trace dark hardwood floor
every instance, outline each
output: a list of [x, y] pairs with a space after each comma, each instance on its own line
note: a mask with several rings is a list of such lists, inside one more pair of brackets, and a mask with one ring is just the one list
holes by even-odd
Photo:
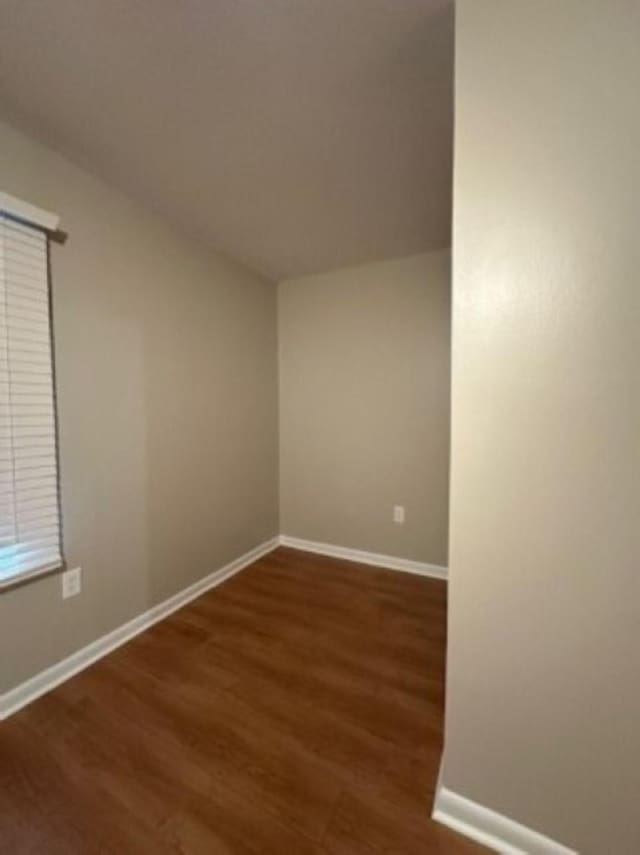
[[446, 586], [441, 582], [281, 548], [140, 636], [0, 725], [0, 854], [76, 855], [80, 853], [216, 855], [222, 853], [361, 855], [420, 853], [468, 855], [487, 851], [430, 820], [430, 808], [438, 770], [442, 735]]

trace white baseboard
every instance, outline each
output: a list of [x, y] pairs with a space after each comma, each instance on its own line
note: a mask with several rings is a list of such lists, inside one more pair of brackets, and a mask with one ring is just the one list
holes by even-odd
[[266, 554], [274, 550], [279, 544], [279, 538], [275, 537], [253, 549], [225, 566], [203, 578], [180, 592], [136, 617], [49, 668], [0, 696], [0, 721], [9, 716], [85, 668], [186, 604], [245, 568]]
[[305, 551], [365, 564], [443, 580], [447, 580], [448, 572], [446, 567], [400, 558], [311, 541], [285, 535], [280, 535], [279, 541], [281, 545]]
[[507, 817], [459, 795], [439, 785], [436, 795], [433, 812], [433, 819], [503, 855], [578, 855], [575, 851]]

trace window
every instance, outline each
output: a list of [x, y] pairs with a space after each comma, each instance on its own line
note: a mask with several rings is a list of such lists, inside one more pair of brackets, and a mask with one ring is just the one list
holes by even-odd
[[43, 228], [57, 227], [57, 217], [0, 193], [0, 587], [21, 579], [57, 568], [62, 565], [54, 388], [49, 290], [47, 236]]

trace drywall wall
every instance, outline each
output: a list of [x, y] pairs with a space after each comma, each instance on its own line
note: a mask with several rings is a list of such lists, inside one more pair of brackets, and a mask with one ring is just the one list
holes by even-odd
[[0, 657], [0, 691], [7, 689], [278, 533], [276, 287], [176, 234], [160, 220], [46, 148], [6, 125], [0, 125], [0, 189], [60, 214], [69, 238], [65, 246], [51, 246], [64, 541], [69, 566], [83, 566], [83, 594], [62, 602], [59, 576], [48, 577], [0, 594], [0, 648], [12, 655]]
[[[448, 252], [436, 252], [289, 280], [279, 284], [280, 434], [281, 532], [291, 536], [441, 565], [447, 564], [449, 423], [450, 273]], [[405, 525], [393, 524], [393, 505], [406, 507]]]
[[459, 0], [457, 7], [455, 181], [454, 186], [452, 452], [450, 555], [450, 609], [444, 786], [542, 832], [585, 855], [635, 855], [640, 849], [637, 797], [640, 790], [640, 573], [640, 242], [638, 238], [640, 169], [640, 115], [638, 107], [640, 4], [626, 0], [535, 0]]

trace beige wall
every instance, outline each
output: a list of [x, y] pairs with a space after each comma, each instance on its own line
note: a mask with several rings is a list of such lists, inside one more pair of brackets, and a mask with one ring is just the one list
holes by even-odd
[[[447, 564], [449, 414], [450, 278], [448, 252], [437, 252], [285, 281], [279, 284], [281, 531], [291, 536], [442, 565]], [[397, 504], [406, 506], [406, 523], [401, 526], [392, 522], [392, 508]]]
[[452, 433], [449, 660], [444, 785], [589, 855], [640, 853], [638, 798], [640, 791], [640, 336], [640, 122], [638, 94], [640, 75], [640, 4], [631, 0], [535, 0], [458, 0], [457, 17]]
[[160, 221], [94, 178], [9, 127], [0, 125], [0, 189], [59, 213], [70, 238], [65, 246], [53, 245], [53, 281], [64, 537], [69, 566], [82, 565], [84, 590], [78, 598], [61, 601], [59, 576], [48, 577], [0, 595], [0, 650], [12, 656], [0, 655], [0, 692], [12, 686], [278, 533], [276, 286], [182, 238]]

